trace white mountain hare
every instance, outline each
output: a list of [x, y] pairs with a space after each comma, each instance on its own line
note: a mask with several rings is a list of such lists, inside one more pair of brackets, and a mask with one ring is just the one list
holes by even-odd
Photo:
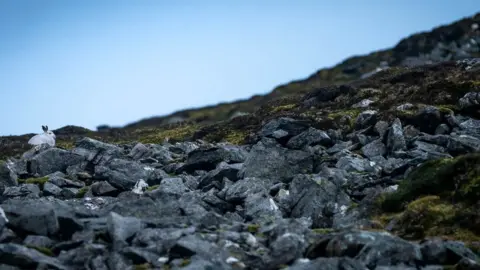
[[42, 126], [44, 133], [38, 134], [32, 137], [28, 142], [28, 144], [37, 146], [43, 144], [47, 144], [53, 147], [54, 145], [55, 147], [55, 141], [56, 137], [54, 133], [52, 131], [48, 130], [48, 126]]

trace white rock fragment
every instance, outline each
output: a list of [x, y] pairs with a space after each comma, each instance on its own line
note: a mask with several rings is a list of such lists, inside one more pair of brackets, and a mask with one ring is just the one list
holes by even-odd
[[271, 197], [269, 200], [270, 205], [270, 209], [274, 211], [278, 210], [279, 208], [275, 203]]
[[91, 203], [86, 203], [84, 204], [87, 209], [91, 210], [95, 210], [99, 208], [100, 207], [96, 205]]
[[369, 99], [363, 99], [363, 100], [357, 103], [352, 106], [354, 108], [364, 108], [368, 107], [373, 103], [375, 102]]
[[410, 103], [406, 103], [401, 105], [400, 105], [396, 107], [397, 110], [402, 111], [410, 110], [414, 108], [414, 105]]
[[148, 184], [142, 179], [140, 179], [135, 185], [133, 189], [132, 190], [133, 193], [139, 194], [143, 194], [146, 188], [148, 188]]
[[248, 233], [248, 234], [245, 241], [248, 245], [252, 247], [256, 247], [258, 244], [258, 242], [256, 238], [250, 233]]
[[159, 257], [157, 261], [160, 263], [164, 263], [168, 262], [169, 258], [167, 257]]
[[398, 189], [398, 185], [395, 185], [387, 187], [388, 191], [391, 191], [392, 192], [397, 190]]
[[224, 248], [233, 247], [231, 246], [239, 248], [240, 246], [236, 243], [233, 242], [229, 240], [225, 240]]
[[227, 264], [234, 265], [237, 267], [235, 268], [240, 268], [242, 269], [246, 267], [244, 263], [237, 259], [237, 258], [231, 256], [227, 258], [226, 261]]
[[229, 264], [238, 263], [239, 261], [237, 258], [233, 257], [228, 257], [226, 260], [227, 263]]
[[102, 204], [105, 204], [105, 200], [103, 198], [97, 197], [95, 198], [85, 197], [84, 200], [87, 203], [84, 203], [84, 204], [86, 208], [91, 210], [95, 210], [99, 209]]
[[8, 223], [9, 222], [8, 218], [7, 218], [5, 213], [3, 209], [0, 207], [0, 217], [4, 219], [5, 221], [5, 223]]

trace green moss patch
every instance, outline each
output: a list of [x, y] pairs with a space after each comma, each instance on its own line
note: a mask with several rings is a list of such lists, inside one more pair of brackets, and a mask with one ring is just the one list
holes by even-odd
[[294, 104], [285, 104], [287, 105], [283, 105], [277, 106], [272, 108], [272, 112], [274, 113], [282, 111], [287, 111], [292, 109], [296, 107], [298, 105]]
[[51, 257], [55, 256], [55, 255], [51, 249], [44, 247], [35, 246], [31, 245], [26, 245], [26, 247], [37, 250], [38, 251], [46, 255]]
[[378, 200], [380, 212], [373, 220], [384, 227], [390, 224], [394, 233], [406, 239], [416, 240], [434, 236], [448, 239], [464, 241], [467, 245], [480, 241], [480, 217], [476, 205], [480, 197], [480, 154], [469, 154], [453, 158], [434, 160], [428, 161], [419, 167], [400, 183], [398, 189], [394, 192], [385, 194]]
[[187, 125], [183, 126], [179, 126], [174, 128], [168, 129], [159, 130], [155, 129], [147, 129], [139, 131], [138, 137], [138, 141], [145, 143], [161, 144], [167, 139], [172, 142], [181, 141], [185, 140], [194, 134], [194, 132], [198, 129], [198, 125]]
[[480, 241], [479, 217], [474, 208], [471, 207], [467, 208], [460, 204], [452, 204], [443, 200], [439, 196], [432, 195], [421, 197], [407, 205], [405, 209], [401, 212], [393, 214], [384, 214], [375, 218], [384, 226], [393, 221], [393, 232], [403, 238], [413, 240], [423, 239], [427, 237], [438, 237], [447, 239], [464, 241], [467, 245], [471, 243]]
[[85, 186], [85, 187], [80, 188], [77, 193], [76, 196], [78, 198], [83, 198], [88, 191], [89, 190], [89, 186]]
[[143, 263], [145, 264], [139, 264], [133, 266], [135, 267], [132, 267], [136, 270], [148, 270], [152, 269], [151, 265], [148, 263]]
[[157, 189], [160, 185], [154, 185], [149, 187], [145, 190], [148, 191], [152, 191]]
[[56, 147], [65, 149], [69, 150], [74, 148], [75, 147], [75, 143], [72, 141], [56, 141]]
[[260, 228], [260, 225], [256, 224], [249, 224], [247, 227], [247, 231], [253, 234], [258, 232]]
[[363, 110], [357, 109], [351, 109], [349, 110], [342, 110], [333, 112], [328, 114], [328, 119], [333, 120], [336, 122], [338, 122], [342, 120], [344, 120], [348, 121], [346, 123], [350, 129], [353, 129], [356, 120], [358, 116], [362, 111]]
[[458, 112], [458, 107], [455, 105], [446, 104], [444, 105], [437, 105], [434, 107], [438, 108], [441, 113], [446, 114], [454, 114], [457, 110]]
[[189, 259], [183, 259], [181, 263], [180, 264], [181, 268], [182, 267], [188, 266], [191, 262], [191, 260]]
[[335, 232], [335, 230], [331, 228], [316, 228], [311, 230], [313, 231], [313, 232], [317, 234], [328, 234], [334, 232]]
[[232, 119], [227, 122], [221, 122], [216, 124], [208, 125], [199, 129], [193, 136], [193, 139], [201, 139], [210, 142], [218, 142], [225, 141], [233, 144], [240, 145], [245, 143], [248, 137], [249, 133], [257, 129], [260, 123], [259, 119], [257, 117], [250, 115], [246, 115], [242, 116], [239, 116]]
[[342, 110], [338, 111], [328, 114], [328, 117], [332, 119], [341, 118], [339, 117], [347, 116], [351, 118], [356, 119], [357, 117], [361, 112], [361, 110], [359, 109], [352, 109], [350, 110]]
[[34, 178], [22, 179], [18, 179], [18, 183], [23, 184], [35, 184], [39, 186], [41, 190], [42, 189], [43, 189], [44, 184], [49, 180], [49, 177], [45, 176], [45, 177]]
[[469, 204], [475, 203], [478, 199], [480, 194], [480, 154], [470, 154], [460, 156], [456, 158], [449, 158], [427, 161], [409, 175], [408, 178], [401, 182], [397, 191], [386, 195], [382, 203], [382, 207], [384, 211], [400, 211], [410, 202], [423, 195], [439, 195], [442, 199]]

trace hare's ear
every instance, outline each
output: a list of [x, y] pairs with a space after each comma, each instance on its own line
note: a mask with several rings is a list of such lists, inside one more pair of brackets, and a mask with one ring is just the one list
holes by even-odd
[[48, 129], [47, 127], [42, 125], [42, 129], [45, 133]]
[[46, 124], [45, 128], [46, 130], [44, 131], [48, 131], [48, 126]]

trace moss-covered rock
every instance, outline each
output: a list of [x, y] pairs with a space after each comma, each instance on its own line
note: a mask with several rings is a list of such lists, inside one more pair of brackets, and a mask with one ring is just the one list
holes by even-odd
[[333, 112], [328, 114], [328, 117], [333, 119], [342, 117], [347, 116], [350, 118], [355, 119], [361, 112], [361, 110], [359, 109], [348, 109], [346, 110], [341, 110]]
[[238, 131], [230, 131], [232, 132], [227, 132], [224, 137], [224, 141], [225, 141], [232, 144], [239, 145], [244, 143], [245, 139], [248, 134], [246, 132]]
[[56, 147], [69, 150], [70, 149], [74, 148], [75, 146], [75, 145], [74, 141], [63, 140], [61, 141], [56, 141]]
[[386, 195], [382, 203], [382, 207], [384, 211], [399, 211], [411, 201], [423, 195], [438, 195], [443, 199], [461, 203], [470, 204], [477, 202], [480, 194], [480, 154], [469, 154], [451, 158], [439, 159], [426, 162], [410, 174], [405, 180], [401, 182], [397, 191]]
[[47, 176], [43, 177], [35, 178], [22, 179], [18, 179], [18, 183], [23, 184], [35, 184], [39, 186], [41, 190], [42, 189], [43, 189], [44, 184], [49, 180], [49, 177]]
[[78, 198], [83, 198], [88, 191], [90, 187], [89, 186], [85, 186], [85, 187], [80, 188], [77, 193], [76, 196]]
[[260, 227], [260, 225], [256, 224], [248, 224], [247, 229], [248, 232], [253, 233], [257, 233], [259, 231]]
[[287, 105], [282, 105], [274, 107], [272, 110], [273, 114], [274, 113], [282, 111], [287, 111], [292, 109], [298, 106], [296, 105], [298, 104], [285, 104]]
[[383, 195], [379, 198], [380, 213], [373, 219], [384, 227], [389, 226], [392, 231], [401, 237], [414, 240], [434, 236], [463, 241], [467, 244], [480, 241], [480, 214], [476, 208], [480, 197], [480, 154], [469, 154], [452, 158], [433, 160], [427, 162], [420, 166], [401, 182], [397, 190]]
[[26, 247], [34, 249], [46, 255], [51, 257], [55, 256], [55, 255], [51, 249], [44, 247], [29, 245], [26, 246]]
[[458, 240], [466, 242], [467, 244], [480, 241], [480, 231], [478, 227], [480, 223], [479, 219], [480, 217], [473, 207], [465, 207], [460, 204], [453, 204], [447, 201], [443, 200], [438, 196], [431, 195], [418, 198], [406, 206], [405, 210], [394, 214], [384, 214], [375, 218], [384, 226], [391, 225], [391, 230], [398, 235], [406, 239], [417, 240], [429, 237], [440, 237], [446, 239]]
[[205, 126], [198, 129], [194, 134], [192, 139], [200, 139], [205, 140], [211, 142], [217, 142], [226, 141], [233, 144], [242, 144], [246, 143], [249, 134], [257, 130], [262, 122], [255, 116], [251, 115], [242, 115], [234, 118], [226, 122], [222, 122], [215, 124]]
[[188, 125], [182, 126], [182, 125], [171, 128], [165, 129], [150, 129], [138, 130], [136, 133], [139, 142], [146, 143], [151, 143], [158, 144], [162, 143], [166, 140], [173, 142], [185, 140], [192, 136], [194, 132], [198, 129], [198, 125]]
[[328, 118], [335, 121], [339, 126], [343, 126], [347, 128], [348, 131], [351, 131], [354, 127], [358, 115], [363, 111], [359, 109], [348, 109], [346, 110], [339, 110], [328, 114]]
[[145, 190], [148, 191], [152, 191], [157, 189], [160, 185], [152, 185], [154, 186], [150, 186]]
[[146, 263], [142, 264], [137, 264], [132, 267], [136, 270], [148, 270], [153, 269], [149, 263]]
[[313, 232], [317, 234], [328, 234], [334, 232], [335, 230], [331, 228], [316, 228], [311, 230], [313, 231]]
[[181, 268], [182, 267], [188, 266], [191, 262], [191, 261], [190, 259], [186, 259], [186, 258], [182, 260], [180, 264]]

